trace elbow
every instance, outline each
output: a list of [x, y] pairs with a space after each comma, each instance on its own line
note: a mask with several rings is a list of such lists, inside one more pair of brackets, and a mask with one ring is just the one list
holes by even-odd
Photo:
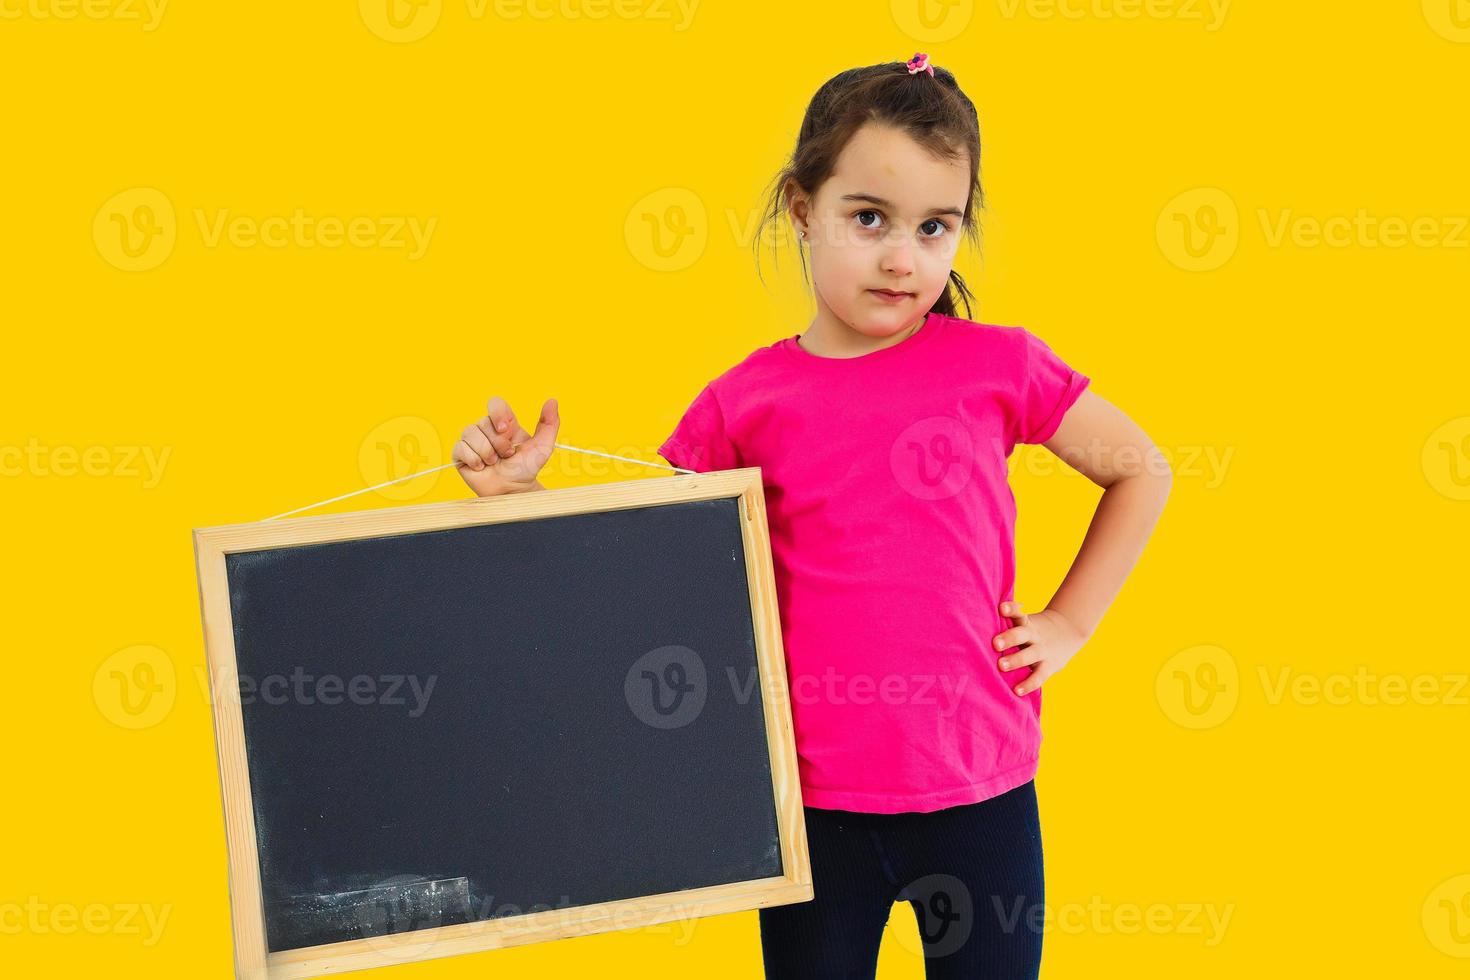
[[1172, 489], [1173, 477], [1173, 470], [1163, 453], [1156, 446], [1150, 448], [1149, 456], [1151, 463], [1146, 472], [1150, 475], [1151, 480], [1156, 487], [1157, 503], [1158, 508], [1161, 512], [1166, 503]]

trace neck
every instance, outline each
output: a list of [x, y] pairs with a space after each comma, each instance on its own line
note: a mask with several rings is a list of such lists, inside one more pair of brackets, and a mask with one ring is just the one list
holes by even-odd
[[925, 321], [926, 315], [919, 316], [916, 320], [889, 336], [874, 337], [863, 334], [851, 327], [839, 318], [819, 298], [817, 315], [807, 329], [797, 340], [804, 350], [819, 356], [838, 358], [857, 357], [901, 343], [917, 332]]

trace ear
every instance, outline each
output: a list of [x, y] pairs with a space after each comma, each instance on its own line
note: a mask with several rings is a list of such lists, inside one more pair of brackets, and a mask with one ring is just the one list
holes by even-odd
[[788, 215], [796, 232], [805, 231], [810, 236], [810, 223], [812, 212], [812, 206], [810, 197], [794, 180], [789, 178], [784, 192], [788, 203]]

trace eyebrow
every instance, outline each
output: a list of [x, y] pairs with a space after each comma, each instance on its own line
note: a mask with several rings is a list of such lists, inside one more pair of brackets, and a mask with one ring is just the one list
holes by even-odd
[[[895, 209], [895, 204], [880, 197], [861, 192], [843, 195], [840, 199], [845, 202], [867, 202], [886, 208]], [[951, 215], [963, 218], [964, 214], [963, 209], [939, 207], [930, 210], [925, 216], [944, 215]]]

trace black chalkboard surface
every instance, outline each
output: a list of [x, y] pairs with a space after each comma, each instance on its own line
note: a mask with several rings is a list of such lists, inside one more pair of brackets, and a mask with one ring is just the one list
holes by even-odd
[[811, 897], [758, 468], [195, 531], [230, 850], [237, 972], [243, 976], [306, 976], [794, 901]]

